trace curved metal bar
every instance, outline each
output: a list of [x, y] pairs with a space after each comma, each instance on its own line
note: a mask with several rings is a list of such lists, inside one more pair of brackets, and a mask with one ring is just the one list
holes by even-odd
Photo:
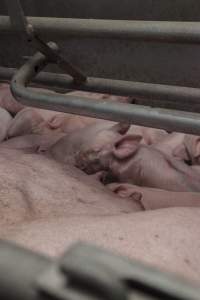
[[[28, 17], [27, 19], [34, 27], [38, 34], [43, 34], [52, 36], [65, 38], [71, 36], [79, 37], [102, 38], [111, 38], [151, 41], [183, 43], [200, 44], [200, 22], [180, 22], [158, 21], [141, 21], [119, 20], [84, 19], [60, 18]], [[0, 32], [13, 32], [16, 30], [12, 27], [8, 16], [0, 16]]]
[[53, 94], [37, 93], [25, 87], [36, 75], [41, 70], [46, 66], [47, 62], [45, 56], [37, 52], [16, 74], [11, 83], [11, 91], [18, 101], [26, 105], [47, 109], [65, 112], [99, 118], [122, 122], [130, 123], [164, 129], [168, 131], [176, 131], [194, 134], [200, 134], [200, 118], [199, 114], [163, 109], [156, 109], [132, 104], [110, 103], [104, 100], [103, 102], [89, 99], [83, 97], [67, 96], [61, 95], [57, 93]]
[[[128, 96], [132, 96], [138, 99], [142, 99], [157, 100], [166, 102], [168, 101], [178, 103], [180, 103], [180, 107], [185, 104], [196, 105], [200, 106], [200, 89], [196, 88], [177, 86], [158, 84], [145, 83], [141, 82], [136, 82], [117, 80], [113, 80], [109, 79], [88, 77], [87, 81], [82, 85], [75, 85], [69, 76], [65, 74], [59, 74], [47, 72], [40, 72], [32, 81], [38, 84], [41, 84], [48, 87], [61, 89], [64, 90], [73, 89], [92, 92], [96, 92], [103, 93]], [[0, 67], [0, 79], [5, 80], [10, 80], [17, 70], [13, 68]]]

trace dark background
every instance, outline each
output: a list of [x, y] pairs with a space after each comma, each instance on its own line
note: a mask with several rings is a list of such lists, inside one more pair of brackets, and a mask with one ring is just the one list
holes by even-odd
[[[56, 40], [68, 59], [80, 67], [86, 74], [101, 77], [111, 77], [122, 79], [141, 81], [184, 85], [191, 86], [200, 87], [200, 46], [150, 43], [110, 40], [96, 40], [68, 38], [64, 41]], [[37, 16], [84, 18], [144, 20], [200, 21], [200, 0], [90, 0], [23, 0], [22, 2], [26, 15]], [[16, 36], [4, 34], [0, 36], [0, 65], [5, 66], [19, 66], [24, 62], [22, 55], [29, 55], [33, 52]], [[7, 15], [4, 3], [4, 0], [0, 0], [0, 15]]]

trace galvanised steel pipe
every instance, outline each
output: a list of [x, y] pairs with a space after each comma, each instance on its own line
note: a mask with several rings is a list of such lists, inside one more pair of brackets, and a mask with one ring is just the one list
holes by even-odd
[[200, 135], [200, 115], [195, 113], [183, 112], [172, 110], [153, 108], [131, 104], [113, 103], [105, 101], [101, 102], [94, 99], [93, 101], [84, 97], [67, 96], [56, 93], [52, 94], [38, 93], [26, 88], [27, 85], [48, 63], [44, 55], [37, 53], [19, 70], [13, 78], [11, 84], [11, 91], [16, 99], [23, 104], [40, 108], [47, 109], [98, 118], [106, 119], [114, 121], [138, 124], [139, 125], [160, 128], [169, 131], [176, 131]]
[[[200, 22], [180, 22], [158, 21], [141, 21], [119, 20], [88, 19], [57, 18], [31, 17], [27, 17], [29, 23], [31, 23], [38, 34], [43, 34], [61, 38], [67, 38], [71, 36], [76, 37], [80, 37], [115, 39], [126, 39], [137, 40], [179, 43], [198, 44], [200, 43]], [[12, 33], [16, 31], [12, 26], [8, 16], [0, 16], [0, 33]]]
[[6, 241], [0, 240], [0, 299], [13, 300], [31, 300], [44, 299], [44, 298], [37, 296], [36, 281], [37, 278], [50, 267], [53, 261], [49, 258], [45, 256], [35, 253], [11, 243]]
[[[72, 79], [68, 76], [64, 74], [58, 74], [46, 72], [41, 72], [34, 78], [33, 82], [47, 86], [65, 89], [73, 89], [94, 92], [105, 93], [126, 96], [132, 96], [139, 99], [159, 100], [165, 102], [169, 101], [170, 102], [180, 103], [180, 107], [185, 104], [196, 105], [200, 105], [200, 89], [196, 88], [177, 86], [158, 84], [145, 83], [141, 82], [136, 82], [98, 78], [88, 77], [86, 83], [79, 85], [75, 85]], [[16, 73], [16, 69], [0, 67], [0, 79], [10, 80], [15, 73]]]
[[49, 257], [31, 251], [9, 242], [1, 240], [0, 243], [0, 299], [5, 300], [48, 300], [89, 299], [93, 300], [98, 299], [117, 300], [132, 299], [144, 299], [199, 300], [200, 290], [199, 286], [179, 278], [169, 273], [162, 272], [146, 265], [135, 260], [130, 260], [86, 243], [77, 243], [73, 245], [61, 256], [53, 260]]

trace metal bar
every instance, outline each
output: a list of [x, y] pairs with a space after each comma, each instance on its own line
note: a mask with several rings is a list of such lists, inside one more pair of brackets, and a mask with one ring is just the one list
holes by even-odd
[[47, 109], [65, 112], [99, 118], [122, 122], [130, 123], [164, 129], [168, 131], [175, 131], [184, 132], [192, 134], [200, 134], [200, 115], [192, 113], [175, 111], [176, 110], [156, 109], [132, 104], [110, 103], [106, 101], [102, 102], [81, 97], [67, 96], [61, 95], [57, 93], [49, 95], [41, 93], [34, 92], [25, 87], [40, 71], [46, 65], [47, 61], [44, 55], [37, 53], [16, 73], [11, 83], [11, 91], [18, 101], [26, 105]]
[[27, 41], [37, 50], [44, 54], [44, 55], [48, 57], [49, 61], [51, 61], [55, 63], [70, 75], [71, 75], [76, 83], [81, 83], [86, 81], [86, 77], [79, 69], [68, 62], [65, 59], [59, 52], [59, 48], [56, 44], [51, 42], [47, 43], [42, 40], [35, 31], [33, 27], [27, 20], [24, 14], [23, 9], [21, 5], [20, 0], [5, 0], [10, 17], [12, 25], [15, 30], [19, 31], [20, 34], [25, 36]]
[[63, 255], [55, 259], [40, 254], [21, 247], [10, 242], [1, 240], [0, 243], [0, 299], [5, 300], [58, 300], [77, 299], [82, 300], [89, 299], [93, 300], [98, 299], [108, 299], [119, 300], [123, 299], [159, 300], [163, 299], [174, 300], [200, 300], [200, 287], [167, 272], [162, 272], [152, 267], [134, 260], [121, 256], [86, 243], [76, 243], [66, 250]]
[[[38, 34], [44, 34], [53, 37], [59, 38], [76, 37], [88, 38], [124, 39], [166, 42], [177, 43], [200, 44], [200, 22], [180, 22], [158, 21], [141, 21], [119, 20], [84, 19], [60, 18], [29, 17], [27, 18], [28, 22], [32, 24]], [[15, 32], [15, 28], [12, 27], [8, 16], [0, 16], [0, 32], [11, 33]]]
[[28, 23], [24, 15], [24, 13], [19, 0], [5, 0], [6, 4], [10, 18], [12, 26], [16, 29], [15, 30], [24, 32], [26, 34], [27, 27]]
[[47, 56], [49, 61], [52, 62], [56, 63], [62, 70], [66, 71], [69, 75], [73, 77], [73, 81], [77, 84], [81, 84], [81, 83], [86, 81], [87, 77], [76, 67], [70, 63], [66, 61], [62, 54], [59, 53], [59, 49], [57, 45], [53, 42], [46, 43], [44, 42], [36, 35], [33, 33], [31, 39], [29, 38], [28, 42], [31, 42], [34, 47], [46, 56]]
[[54, 262], [50, 258], [28, 250], [6, 241], [0, 240], [0, 298], [8, 300], [38, 300], [45, 300], [41, 297], [37, 297], [36, 282], [35, 284], [36, 279]]
[[[196, 105], [200, 105], [200, 89], [196, 88], [166, 85], [127, 81], [88, 77], [87, 82], [81, 85], [75, 85], [71, 79], [67, 75], [63, 74], [58, 74], [46, 72], [41, 72], [34, 78], [33, 82], [47, 86], [65, 89], [73, 89], [85, 91], [112, 94], [126, 96], [132, 96], [138, 99], [144, 99], [166, 101], [180, 103], [180, 107], [185, 104]], [[10, 80], [12, 76], [16, 73], [16, 69], [0, 67], [0, 79]]]

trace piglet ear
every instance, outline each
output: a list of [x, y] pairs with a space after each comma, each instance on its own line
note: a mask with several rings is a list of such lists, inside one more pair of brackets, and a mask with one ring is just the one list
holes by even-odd
[[127, 133], [127, 132], [130, 128], [131, 125], [126, 123], [118, 123], [113, 126], [111, 128], [112, 131], [117, 132], [122, 135], [126, 133]]
[[61, 127], [63, 121], [61, 117], [56, 115], [51, 119], [47, 121], [49, 122], [47, 122], [49, 127], [49, 128], [53, 129], [57, 129]]
[[142, 139], [142, 136], [138, 135], [126, 135], [118, 139], [118, 140], [115, 144], [113, 149], [113, 153], [116, 158], [119, 159], [124, 159], [128, 158], [134, 154], [138, 148], [139, 145]]

